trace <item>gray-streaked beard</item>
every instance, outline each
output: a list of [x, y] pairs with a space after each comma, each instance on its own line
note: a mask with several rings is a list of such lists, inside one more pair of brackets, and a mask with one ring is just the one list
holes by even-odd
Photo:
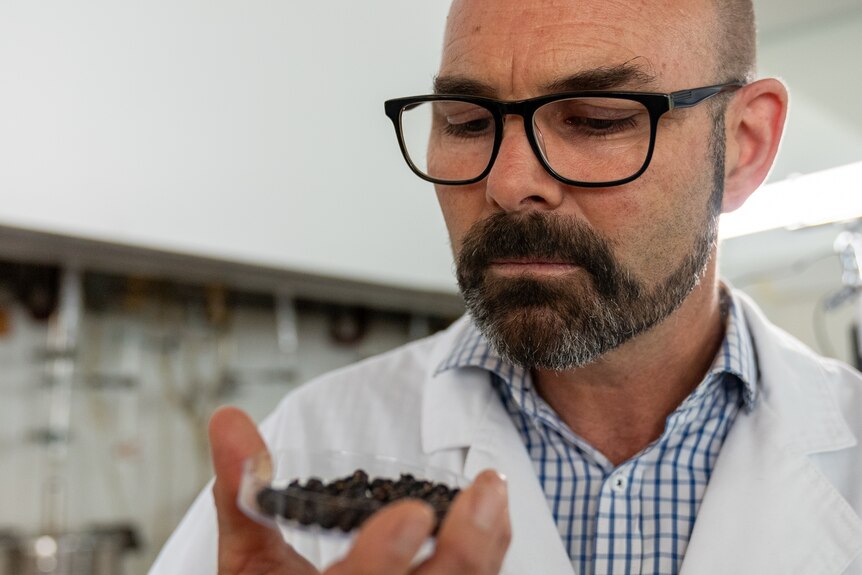
[[[706, 269], [717, 235], [717, 223], [723, 192], [724, 165], [723, 122], [719, 122], [722, 135], [713, 140], [714, 178], [707, 216], [689, 254], [667, 278], [653, 290], [648, 289], [614, 257], [610, 242], [579, 219], [551, 212], [497, 213], [476, 224], [466, 235], [457, 259], [457, 278], [467, 309], [481, 332], [505, 360], [528, 369], [563, 371], [586, 365], [661, 322], [677, 309], [699, 283]], [[519, 258], [540, 259], [570, 263], [581, 268], [563, 276], [546, 278], [526, 276], [514, 279], [488, 276], [487, 270], [492, 261]]]

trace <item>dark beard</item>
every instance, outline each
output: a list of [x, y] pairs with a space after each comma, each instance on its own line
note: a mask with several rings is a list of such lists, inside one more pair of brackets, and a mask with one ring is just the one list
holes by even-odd
[[[615, 258], [609, 241], [578, 218], [549, 212], [497, 213], [476, 224], [466, 235], [457, 259], [457, 278], [468, 310], [479, 329], [503, 358], [524, 368], [564, 371], [592, 363], [603, 355], [658, 324], [678, 309], [702, 278], [717, 238], [717, 223], [723, 192], [724, 168], [724, 145], [723, 122], [717, 119], [712, 144], [714, 171], [707, 216], [688, 256], [654, 289], [650, 290]], [[521, 277], [516, 279], [488, 276], [488, 266], [494, 261], [520, 258], [564, 262], [580, 267], [569, 274], [552, 278]]]

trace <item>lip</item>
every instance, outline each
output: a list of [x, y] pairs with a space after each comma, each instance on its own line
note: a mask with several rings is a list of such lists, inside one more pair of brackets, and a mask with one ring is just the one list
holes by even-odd
[[535, 259], [508, 259], [492, 261], [489, 267], [490, 270], [505, 275], [537, 274], [552, 275], [567, 273], [579, 268], [577, 265], [560, 261], [554, 261]]

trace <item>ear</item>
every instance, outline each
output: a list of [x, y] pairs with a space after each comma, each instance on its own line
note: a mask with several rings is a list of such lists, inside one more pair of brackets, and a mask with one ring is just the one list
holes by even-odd
[[777, 153], [783, 132], [788, 108], [788, 91], [780, 80], [769, 78], [750, 83], [735, 93], [727, 110], [725, 122], [727, 140], [725, 189], [722, 212], [730, 212], [740, 207], [767, 177]]

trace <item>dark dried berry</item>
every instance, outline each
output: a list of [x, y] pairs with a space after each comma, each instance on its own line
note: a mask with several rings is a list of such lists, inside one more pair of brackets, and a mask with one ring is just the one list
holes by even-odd
[[350, 499], [355, 500], [361, 500], [366, 498], [366, 486], [362, 484], [356, 484], [350, 485], [342, 492], [342, 495]]
[[326, 529], [330, 529], [336, 525], [340, 517], [341, 511], [342, 511], [335, 498], [327, 498], [327, 500], [318, 502], [316, 507], [317, 513], [315, 518], [317, 524]]
[[266, 487], [257, 493], [257, 502], [261, 510], [268, 515], [274, 516], [281, 515], [284, 503], [284, 499], [280, 491], [270, 487]]
[[349, 509], [343, 509], [340, 514], [337, 521], [337, 527], [345, 533], [353, 530], [358, 525], [357, 521], [359, 514], [357, 511]]
[[297, 519], [301, 525], [310, 525], [317, 522], [317, 507], [314, 501], [306, 501], [301, 504]]
[[379, 508], [394, 501], [407, 498], [421, 499], [432, 506], [438, 521], [435, 534], [458, 490], [450, 488], [444, 484], [418, 479], [411, 474], [403, 474], [396, 480], [385, 478], [370, 479], [365, 471], [358, 469], [350, 475], [325, 483], [318, 478], [310, 478], [303, 484], [298, 480], [294, 480], [283, 490], [264, 488], [257, 495], [259, 507], [264, 513], [296, 521], [303, 525], [315, 524], [326, 529], [336, 528], [348, 532], [358, 527]]
[[304, 492], [298, 482], [293, 482], [283, 491], [283, 498], [284, 502], [281, 514], [285, 519], [294, 520], [298, 520], [303, 514], [305, 501]]

